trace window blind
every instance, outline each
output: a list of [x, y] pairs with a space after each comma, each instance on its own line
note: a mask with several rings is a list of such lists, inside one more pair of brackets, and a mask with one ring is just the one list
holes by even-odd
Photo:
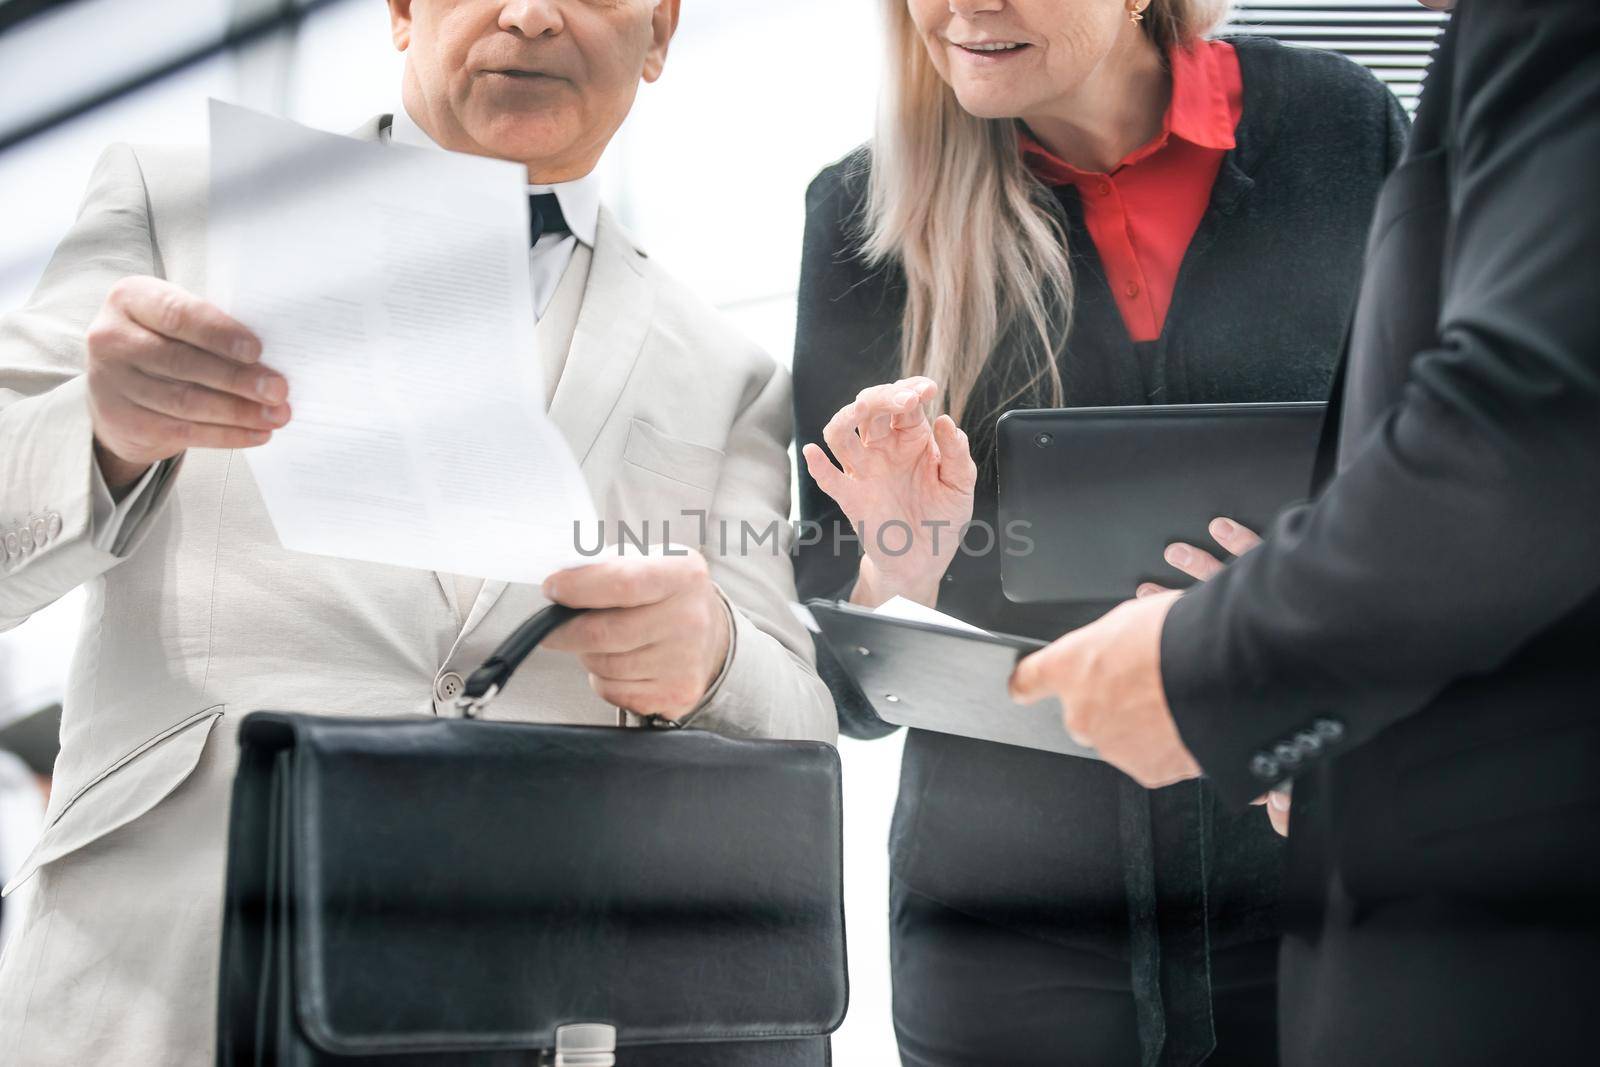
[[1417, 0], [1343, 0], [1339, 2], [1310, 3], [1305, 0], [1236, 0], [1223, 32], [1273, 37], [1286, 43], [1338, 52], [1368, 67], [1389, 86], [1409, 112], [1414, 112], [1424, 72], [1446, 15], [1423, 7]]

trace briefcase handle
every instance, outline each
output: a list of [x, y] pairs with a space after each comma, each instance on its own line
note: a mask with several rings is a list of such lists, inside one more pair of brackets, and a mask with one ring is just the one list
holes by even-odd
[[580, 615], [586, 610], [552, 603], [523, 622], [467, 680], [462, 692], [456, 701], [456, 706], [465, 718], [475, 718], [494, 700], [524, 661], [552, 631]]

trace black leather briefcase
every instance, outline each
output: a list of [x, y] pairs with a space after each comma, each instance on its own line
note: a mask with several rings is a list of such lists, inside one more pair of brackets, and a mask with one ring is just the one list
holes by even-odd
[[[445, 719], [376, 720], [262, 712], [243, 721], [232, 806], [220, 988], [218, 1064], [498, 1067], [823, 1067], [846, 1004], [839, 766], [835, 750], [820, 743], [733, 740], [698, 730], [588, 728]], [[472, 712], [494, 695], [540, 638], [572, 613], [557, 608], [530, 620], [468, 684], [462, 705]]]

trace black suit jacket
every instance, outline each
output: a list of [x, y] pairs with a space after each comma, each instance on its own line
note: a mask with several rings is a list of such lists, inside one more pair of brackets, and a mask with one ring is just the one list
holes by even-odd
[[[1284, 778], [1297, 777], [1290, 872], [1298, 921], [1327, 940], [1330, 922], [1353, 938], [1387, 908], [1418, 900], [1510, 924], [1565, 915], [1586, 925], [1600, 891], [1600, 267], [1600, 7], [1591, 0], [1462, 0], [1429, 76], [1410, 148], [1380, 200], [1346, 357], [1336, 476], [1313, 504], [1282, 515], [1265, 544], [1174, 605], [1162, 638], [1163, 681], [1182, 736], [1224, 798], [1241, 805]], [[1351, 989], [1376, 977], [1356, 965], [1344, 975]], [[1369, 995], [1403, 999], [1396, 984], [1373, 984]], [[1449, 984], [1448, 964], [1434, 956], [1431, 979]]]

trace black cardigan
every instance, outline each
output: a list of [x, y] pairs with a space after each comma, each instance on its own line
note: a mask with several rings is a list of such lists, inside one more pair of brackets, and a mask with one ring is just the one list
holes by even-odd
[[[906, 745], [891, 851], [894, 876], [923, 896], [1024, 932], [1078, 947], [1131, 955], [1146, 1052], [1167, 1042], [1162, 1062], [1186, 1062], [1210, 1047], [1210, 1003], [1204, 949], [1275, 936], [1280, 846], [1261, 810], [1234, 814], [1216, 807], [1208, 785], [1192, 782], [1147, 794], [1106, 764], [911, 730]], [[1408, 121], [1396, 100], [1370, 73], [1339, 56], [1235, 37], [1245, 88], [1236, 148], [1226, 154], [1208, 208], [1182, 266], [1162, 337], [1148, 344], [1131, 342], [1086, 231], [1075, 187], [1059, 189], [1076, 286], [1076, 310], [1060, 365], [1067, 406], [1325, 400], [1360, 274], [1365, 238], [1377, 192], [1402, 150]], [[823, 171], [809, 188], [794, 363], [796, 430], [800, 443], [818, 442], [830, 417], [865, 387], [896, 379], [904, 280], [898, 269], [868, 267], [858, 250], [869, 158], [864, 148]], [[999, 555], [957, 555], [944, 580], [938, 607], [982, 627], [1050, 639], [1090, 620], [1105, 608], [1011, 604], [1000, 592]], [[860, 557], [850, 540], [835, 554], [832, 531], [849, 523], [800, 465], [801, 513], [827, 530], [819, 543], [798, 549], [800, 596], [840, 596], [853, 582]], [[891, 733], [818, 651], [839, 702], [842, 730], [860, 738]], [[991, 423], [968, 425], [981, 464], [974, 519], [995, 524], [996, 488]], [[1003, 345], [979, 384], [973, 411], [989, 410], [1016, 366]]]

